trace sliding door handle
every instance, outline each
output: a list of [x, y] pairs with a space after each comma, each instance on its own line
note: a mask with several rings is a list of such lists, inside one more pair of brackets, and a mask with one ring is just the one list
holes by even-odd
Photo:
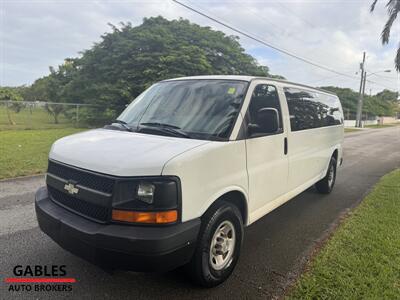
[[288, 151], [288, 141], [286, 136], [284, 139], [284, 155], [287, 155]]

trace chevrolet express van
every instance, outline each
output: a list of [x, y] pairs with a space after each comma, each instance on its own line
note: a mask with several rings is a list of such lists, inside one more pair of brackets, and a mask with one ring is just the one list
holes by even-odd
[[243, 76], [195, 76], [162, 81], [155, 84], [138, 96], [111, 125], [61, 138], [53, 144], [50, 152], [45, 186], [37, 191], [35, 205], [40, 228], [63, 248], [91, 262], [106, 268], [140, 271], [167, 271], [184, 265], [197, 283], [209, 287], [222, 283], [232, 273], [239, 258], [244, 228], [313, 185], [322, 193], [330, 193], [334, 186], [337, 167], [342, 163], [343, 121], [342, 107], [337, 96], [329, 92], [281, 80]]

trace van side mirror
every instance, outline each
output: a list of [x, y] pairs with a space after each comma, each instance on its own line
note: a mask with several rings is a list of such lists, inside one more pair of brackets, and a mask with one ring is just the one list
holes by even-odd
[[264, 134], [268, 134], [275, 133], [278, 131], [279, 127], [279, 115], [277, 110], [273, 108], [262, 108], [257, 111], [256, 118], [256, 123], [252, 123], [248, 124], [248, 131], [250, 136]]

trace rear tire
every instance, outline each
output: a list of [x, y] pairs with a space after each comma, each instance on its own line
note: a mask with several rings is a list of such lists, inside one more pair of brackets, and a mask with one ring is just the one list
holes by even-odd
[[329, 164], [326, 176], [315, 184], [315, 186], [318, 192], [324, 194], [330, 194], [333, 189], [335, 183], [336, 177], [336, 173], [337, 165], [336, 158], [332, 157]]
[[224, 201], [218, 201], [202, 218], [202, 223], [195, 252], [191, 261], [185, 268], [195, 283], [205, 287], [213, 287], [219, 285], [227, 279], [233, 271], [239, 258], [243, 235], [243, 223], [240, 211], [236, 206]]

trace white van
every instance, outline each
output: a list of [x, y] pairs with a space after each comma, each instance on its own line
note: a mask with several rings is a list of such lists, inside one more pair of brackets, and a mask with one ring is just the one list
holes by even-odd
[[197, 283], [206, 286], [214, 286], [224, 281], [232, 272], [238, 260], [243, 237], [243, 227], [249, 225], [313, 185], [322, 193], [330, 193], [335, 183], [337, 165], [342, 163], [343, 117], [341, 105], [337, 96], [329, 92], [281, 80], [244, 76], [198, 76], [167, 80], [154, 84], [134, 100], [111, 126], [65, 137], [55, 142], [51, 149], [45, 187], [40, 188], [36, 194], [35, 207], [40, 228], [62, 247], [79, 256], [102, 267], [141, 271], [164, 271], [185, 265]]

